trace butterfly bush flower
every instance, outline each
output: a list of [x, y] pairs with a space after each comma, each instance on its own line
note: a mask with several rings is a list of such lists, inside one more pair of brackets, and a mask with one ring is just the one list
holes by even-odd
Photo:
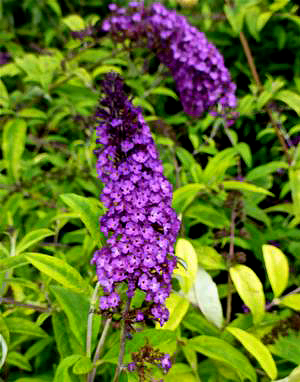
[[103, 288], [104, 294], [100, 300], [100, 308], [104, 311], [109, 311], [118, 307], [121, 301], [118, 292], [118, 286], [122, 283], [127, 283], [127, 296], [132, 298], [138, 288], [145, 292], [145, 306], [136, 312], [135, 321], [142, 321], [145, 316], [159, 321], [161, 325], [168, 319], [169, 314], [164, 302], [171, 292], [171, 276], [176, 264], [176, 259], [173, 247], [179, 230], [180, 224], [175, 212], [171, 207], [172, 195], [172, 187], [163, 174], [163, 167], [149, 129], [142, 116], [140, 109], [133, 106], [123, 89], [123, 80], [115, 73], [109, 73], [103, 82], [104, 97], [96, 114], [99, 120], [99, 125], [97, 129], [97, 141], [101, 146], [97, 152], [97, 172], [99, 177], [104, 184], [101, 200], [108, 210], [101, 220], [101, 230], [107, 238], [107, 246], [95, 252], [92, 262], [96, 265], [96, 270], [99, 282]]
[[[204, 111], [209, 110], [213, 113], [220, 112], [224, 114], [233, 110], [236, 106], [235, 90], [236, 86], [231, 80], [230, 73], [224, 65], [224, 61], [222, 56], [214, 45], [207, 40], [204, 34], [188, 23], [185, 17], [167, 9], [159, 3], [155, 3], [146, 8], [140, 2], [130, 2], [128, 8], [119, 8], [114, 4], [109, 5], [113, 15], [103, 22], [102, 29], [110, 33], [115, 40], [121, 42], [127, 39], [137, 43], [146, 41], [149, 49], [154, 52], [162, 63], [168, 67], [175, 81], [183, 107], [186, 113], [196, 117], [200, 116]], [[220, 110], [216, 109], [218, 104]]]

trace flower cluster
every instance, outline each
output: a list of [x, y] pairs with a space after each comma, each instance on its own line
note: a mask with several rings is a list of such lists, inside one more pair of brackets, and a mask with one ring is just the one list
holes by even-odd
[[134, 352], [131, 354], [133, 362], [129, 363], [127, 366], [128, 371], [134, 371], [136, 370], [138, 374], [141, 381], [146, 380], [147, 373], [152, 373], [148, 365], [148, 364], [160, 367], [166, 374], [171, 367], [172, 363], [169, 355], [163, 353], [158, 350], [153, 348], [150, 344], [146, 343], [138, 352]]
[[188, 23], [185, 17], [167, 9], [159, 3], [155, 3], [146, 8], [138, 2], [131, 2], [127, 8], [119, 8], [114, 4], [109, 5], [113, 15], [103, 22], [102, 28], [105, 32], [110, 32], [113, 38], [118, 41], [129, 39], [135, 43], [145, 39], [150, 50], [154, 52], [162, 63], [168, 67], [174, 79], [185, 112], [193, 116], [200, 116], [205, 110], [217, 111], [216, 106], [220, 106], [222, 113], [232, 110], [236, 105], [235, 90], [236, 86], [231, 80], [230, 73], [224, 65], [224, 61], [222, 56], [214, 45], [208, 41], [203, 33]]
[[163, 168], [149, 129], [142, 116], [140, 109], [134, 107], [124, 91], [122, 79], [115, 73], [109, 73], [103, 82], [103, 90], [105, 95], [96, 114], [100, 121], [97, 131], [97, 142], [103, 146], [97, 151], [98, 156], [97, 167], [98, 176], [105, 185], [101, 197], [102, 202], [109, 209], [101, 219], [101, 230], [107, 237], [107, 246], [96, 251], [92, 260], [96, 265], [98, 279], [105, 293], [100, 299], [100, 309], [105, 310], [114, 309], [120, 305], [120, 297], [116, 288], [122, 281], [127, 283], [127, 296], [132, 298], [137, 288], [145, 292], [146, 310], [141, 309], [136, 314], [136, 321], [142, 321], [145, 315], [158, 321], [162, 325], [168, 318], [168, 311], [164, 304], [171, 291], [171, 275], [176, 265], [176, 259], [173, 247], [179, 230], [180, 224], [175, 212], [171, 207], [172, 193], [172, 187], [163, 174]]

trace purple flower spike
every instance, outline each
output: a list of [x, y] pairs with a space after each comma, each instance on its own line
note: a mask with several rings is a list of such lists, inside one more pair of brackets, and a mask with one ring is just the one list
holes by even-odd
[[[162, 63], [168, 67], [175, 81], [184, 110], [188, 114], [197, 117], [207, 110], [214, 112], [218, 115], [233, 111], [236, 106], [236, 99], [235, 94], [236, 86], [231, 80], [230, 73], [224, 65], [224, 61], [222, 56], [215, 46], [206, 39], [205, 35], [196, 28], [189, 24], [185, 17], [169, 10], [159, 3], [155, 3], [146, 8], [139, 2], [131, 2], [127, 8], [119, 8], [115, 5], [110, 6], [113, 15], [104, 21], [102, 28], [105, 32], [109, 32], [116, 41], [122, 41], [128, 39], [137, 44], [146, 42], [150, 50], [154, 52]], [[230, 125], [237, 116], [235, 112], [228, 118]], [[135, 155], [142, 163], [143, 157], [139, 152]]]
[[103, 83], [104, 97], [96, 114], [99, 120], [99, 124], [97, 128], [97, 142], [103, 146], [97, 151], [98, 158], [97, 167], [98, 176], [105, 185], [100, 199], [108, 209], [105, 215], [101, 219], [101, 231], [108, 237], [107, 246], [95, 252], [92, 263], [96, 264], [96, 270], [99, 282], [103, 288], [104, 294], [100, 302], [100, 308], [104, 311], [115, 310], [120, 304], [120, 297], [117, 291], [117, 286], [121, 283], [127, 283], [127, 296], [132, 297], [137, 288], [145, 292], [146, 307], [141, 311], [137, 311], [135, 321], [142, 321], [145, 313], [162, 324], [167, 320], [169, 315], [164, 303], [171, 290], [171, 275], [176, 265], [176, 259], [173, 248], [180, 226], [176, 213], [171, 207], [172, 195], [172, 187], [162, 173], [162, 164], [158, 156], [149, 128], [144, 121], [140, 109], [134, 107], [123, 90], [123, 80], [115, 73], [108, 73]]

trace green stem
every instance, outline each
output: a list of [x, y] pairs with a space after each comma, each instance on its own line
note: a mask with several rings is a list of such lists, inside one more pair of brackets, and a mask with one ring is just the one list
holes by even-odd
[[87, 382], [93, 382], [95, 378], [97, 368], [96, 363], [98, 360], [101, 354], [107, 335], [112, 320], [113, 319], [110, 318], [106, 319], [102, 333], [96, 349], [95, 354], [93, 360], [93, 364], [94, 366], [92, 370], [87, 376]]
[[130, 307], [131, 299], [132, 298], [128, 298], [125, 309], [123, 315], [123, 319], [121, 332], [120, 341], [120, 349], [117, 367], [116, 368], [114, 377], [113, 382], [118, 382], [120, 373], [121, 373], [122, 365], [125, 352], [125, 348], [127, 333], [127, 329], [128, 329], [126, 321], [126, 317]]
[[87, 357], [91, 358], [91, 345], [92, 333], [93, 319], [94, 313], [96, 306], [98, 294], [98, 292], [100, 285], [98, 281], [97, 283], [92, 294], [90, 306], [90, 310], [88, 314], [87, 330], [86, 343], [86, 353]]
[[[242, 46], [252, 75], [259, 91], [259, 92], [263, 92], [263, 86], [260, 79], [259, 75], [257, 71], [253, 56], [249, 46], [248, 41], [246, 37], [243, 32], [240, 32], [240, 35], [239, 35]], [[288, 164], [291, 165], [292, 163], [292, 158], [288, 150], [288, 147], [285, 140], [281, 130], [278, 124], [275, 120], [273, 116], [272, 111], [268, 105], [266, 107], [268, 116], [269, 116], [271, 124], [274, 130], [281, 145], [285, 155], [287, 159]]]
[[226, 318], [226, 324], [229, 324], [231, 318], [232, 304], [232, 291], [233, 287], [232, 282], [229, 271], [234, 259], [234, 244], [235, 230], [236, 208], [236, 202], [235, 202], [232, 208], [231, 216], [230, 235], [229, 253], [227, 266], [228, 264], [228, 281], [227, 285], [228, 289], [227, 294]]
[[[16, 245], [17, 235], [18, 235], [17, 231], [14, 231], [10, 236], [9, 234], [10, 240], [10, 251], [9, 256], [11, 257], [16, 255]], [[11, 269], [5, 273], [4, 279], [0, 288], [0, 297], [5, 295], [7, 284], [7, 279], [8, 279], [12, 276], [13, 270]]]

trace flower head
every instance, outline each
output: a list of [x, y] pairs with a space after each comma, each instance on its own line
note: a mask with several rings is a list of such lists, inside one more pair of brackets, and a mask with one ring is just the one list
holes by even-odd
[[95, 252], [92, 262], [96, 264], [98, 279], [104, 290], [104, 295], [101, 299], [99, 307], [103, 310], [113, 309], [119, 306], [120, 300], [116, 287], [122, 282], [127, 284], [127, 297], [132, 297], [137, 289], [144, 291], [147, 311], [137, 311], [136, 322], [144, 319], [144, 313], [163, 324], [168, 318], [168, 312], [164, 304], [171, 291], [171, 275], [176, 265], [176, 258], [174, 254], [173, 246], [180, 227], [180, 223], [175, 212], [171, 207], [172, 195], [172, 187], [163, 175], [162, 168], [149, 128], [144, 121], [140, 109], [134, 107], [124, 91], [122, 79], [116, 73], [109, 73], [103, 83], [104, 97], [101, 101], [97, 114], [99, 125], [97, 129], [97, 142], [102, 145], [98, 151], [97, 170], [99, 177], [105, 185], [100, 199], [108, 209], [106, 213], [101, 219], [101, 230], [108, 237], [107, 246]]
[[130, 2], [128, 8], [119, 8], [113, 3], [110, 8], [113, 13], [111, 17], [105, 20], [102, 26], [103, 31], [110, 32], [114, 40], [121, 41], [128, 39], [137, 43], [145, 40], [150, 50], [154, 52], [162, 63], [168, 67], [174, 79], [185, 112], [193, 116], [199, 116], [206, 110], [214, 111], [218, 104], [222, 113], [236, 108], [236, 101], [235, 92], [236, 86], [231, 80], [230, 73], [224, 65], [224, 61], [222, 56], [215, 46], [206, 39], [205, 35], [196, 28], [189, 24], [185, 17], [169, 10], [159, 3], [155, 3], [146, 8], [140, 2]]

